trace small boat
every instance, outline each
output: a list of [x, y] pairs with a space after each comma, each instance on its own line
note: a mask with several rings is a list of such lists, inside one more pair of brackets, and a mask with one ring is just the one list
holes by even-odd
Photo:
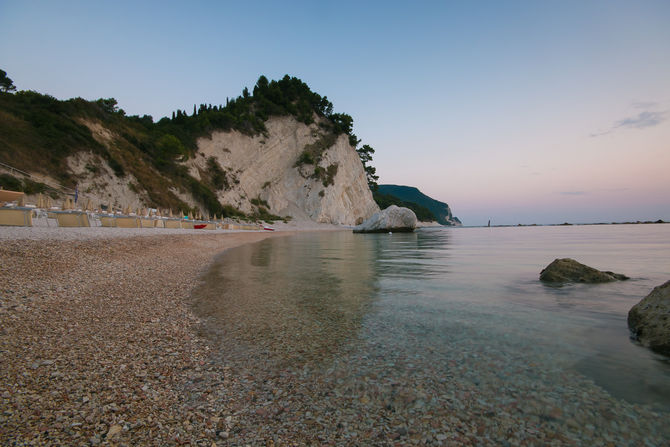
[[207, 224], [194, 224], [193, 227], [195, 229], [202, 229], [206, 228]]
[[274, 229], [270, 227], [265, 226], [264, 225], [263, 230], [270, 231], [275, 231]]

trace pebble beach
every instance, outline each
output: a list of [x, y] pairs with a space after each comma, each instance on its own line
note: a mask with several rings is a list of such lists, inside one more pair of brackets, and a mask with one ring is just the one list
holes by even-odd
[[[217, 254], [228, 248], [288, 233], [284, 232], [243, 232], [94, 228], [69, 229], [4, 227], [0, 231], [0, 445], [218, 445], [226, 442], [221, 436], [231, 412], [227, 408], [195, 402], [184, 390], [202, 379], [204, 373], [214, 367], [208, 363], [209, 347], [198, 335], [198, 320], [189, 309], [188, 297], [200, 274]], [[218, 365], [216, 386], [230, 380], [223, 365]]]
[[[528, 352], [528, 358], [510, 356], [505, 350], [515, 339], [500, 339], [482, 349], [479, 332], [464, 324], [458, 331], [433, 337], [445, 342], [426, 346], [420, 332], [443, 331], [421, 313], [400, 324], [391, 307], [363, 325], [361, 319], [370, 309], [364, 244], [357, 238], [350, 259], [320, 246], [332, 270], [350, 280], [340, 282], [313, 274], [308, 265], [320, 263], [291, 248], [283, 259], [280, 251], [264, 252], [265, 243], [280, 243], [294, 249], [299, 238], [277, 239], [258, 245], [243, 245], [306, 230], [333, 230], [337, 227], [292, 224], [271, 232], [247, 232], [153, 229], [0, 227], [0, 445], [132, 446], [137, 445], [177, 446], [422, 445], [540, 445], [567, 446], [664, 445], [670, 434], [661, 421], [665, 413], [616, 399], [585, 377], [573, 373], [542, 348], [516, 347], [508, 352]], [[317, 302], [303, 301], [295, 286], [308, 287], [310, 281], [331, 284], [343, 293]], [[250, 266], [265, 276], [264, 259], [273, 259], [281, 267], [279, 276], [258, 281]], [[404, 323], [412, 336], [403, 341], [404, 350], [388, 350], [385, 335], [400, 339]], [[221, 294], [216, 279], [228, 274], [226, 296], [220, 308], [210, 308]], [[297, 269], [308, 277], [308, 283], [298, 283], [287, 274]], [[340, 247], [348, 235], [334, 233], [334, 247]], [[375, 335], [366, 342], [358, 335], [363, 329]], [[352, 288], [351, 278], [359, 278], [361, 288]], [[216, 256], [235, 247], [227, 256]]]

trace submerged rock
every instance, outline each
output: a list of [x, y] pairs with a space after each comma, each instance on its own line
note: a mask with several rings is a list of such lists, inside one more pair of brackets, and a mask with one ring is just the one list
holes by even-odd
[[641, 344], [665, 355], [670, 355], [670, 281], [654, 288], [644, 299], [630, 309], [628, 316], [628, 325], [635, 339], [639, 340]]
[[387, 208], [375, 214], [367, 220], [353, 229], [354, 233], [398, 232], [413, 232], [417, 225], [417, 218], [414, 212], [407, 208], [400, 207], [392, 205]]
[[619, 280], [625, 280], [630, 279], [626, 276], [608, 271], [600, 271], [594, 268], [587, 266], [569, 258], [556, 259], [540, 272], [540, 281], [551, 282], [573, 282], [594, 283], [609, 282]]

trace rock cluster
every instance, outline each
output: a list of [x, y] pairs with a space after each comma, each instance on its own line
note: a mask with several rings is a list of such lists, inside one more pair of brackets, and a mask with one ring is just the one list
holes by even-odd
[[609, 271], [600, 271], [594, 268], [587, 266], [569, 258], [564, 258], [560, 259], [556, 259], [540, 272], [540, 280], [545, 282], [564, 283], [569, 282], [598, 283], [629, 279], [627, 276]]
[[353, 228], [354, 233], [366, 233], [391, 232], [413, 232], [417, 225], [417, 218], [414, 212], [407, 208], [399, 207], [395, 205], [391, 206], [375, 214], [369, 219], [357, 226]]
[[655, 288], [643, 299], [630, 310], [628, 316], [628, 325], [634, 337], [641, 342], [641, 344], [663, 354], [670, 355], [670, 280]]

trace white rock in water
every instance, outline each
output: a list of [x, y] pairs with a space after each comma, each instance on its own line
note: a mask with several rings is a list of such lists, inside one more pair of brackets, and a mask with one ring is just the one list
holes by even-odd
[[369, 219], [357, 226], [352, 230], [356, 233], [397, 232], [413, 232], [417, 225], [417, 218], [414, 212], [407, 208], [399, 207], [395, 205], [391, 206], [375, 214]]

